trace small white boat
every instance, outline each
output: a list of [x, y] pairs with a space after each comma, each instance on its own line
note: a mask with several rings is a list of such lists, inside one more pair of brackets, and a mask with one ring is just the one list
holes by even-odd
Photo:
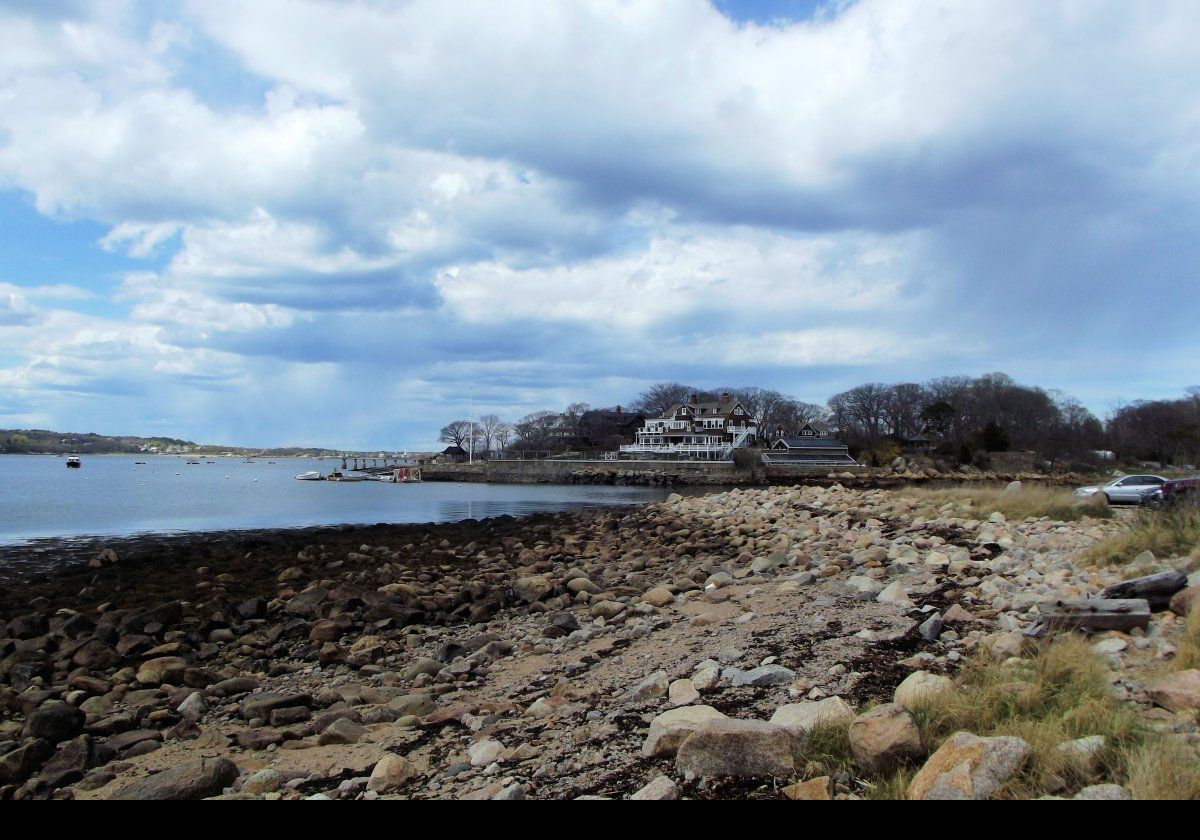
[[325, 479], [319, 471], [313, 470], [294, 476], [298, 480], [319, 481]]
[[66, 459], [66, 466], [69, 468], [81, 468], [81, 458], [78, 456], [71, 456]]

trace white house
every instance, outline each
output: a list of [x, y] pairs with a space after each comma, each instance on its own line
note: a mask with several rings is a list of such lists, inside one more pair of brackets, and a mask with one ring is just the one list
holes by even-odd
[[635, 443], [622, 446], [620, 451], [638, 456], [670, 455], [692, 457], [707, 460], [723, 460], [729, 458], [734, 449], [754, 445], [756, 430], [753, 418], [740, 402], [732, 400], [728, 393], [724, 393], [716, 401], [700, 401], [694, 393], [687, 402], [673, 405], [663, 417], [646, 419], [636, 436]]

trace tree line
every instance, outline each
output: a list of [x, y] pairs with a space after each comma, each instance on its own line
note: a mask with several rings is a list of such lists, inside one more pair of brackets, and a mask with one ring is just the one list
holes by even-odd
[[902, 451], [922, 450], [959, 463], [983, 463], [990, 452], [1017, 450], [1036, 452], [1042, 459], [1063, 462], [1095, 461], [1109, 451], [1122, 458], [1191, 465], [1200, 461], [1200, 387], [1189, 388], [1181, 399], [1133, 402], [1116, 408], [1104, 423], [1073, 397], [1064, 392], [1020, 384], [1004, 373], [992, 373], [977, 377], [947, 376], [922, 382], [866, 383], [831, 396], [824, 405], [806, 402], [774, 390], [753, 386], [729, 386], [707, 389], [677, 382], [654, 383], [623, 406], [596, 409], [583, 402], [573, 403], [561, 411], [540, 410], [508, 423], [493, 414], [452, 422], [441, 430], [440, 441], [485, 457], [498, 451], [519, 450], [552, 453], [582, 448], [613, 449], [630, 440], [638, 416], [660, 417], [695, 393], [701, 401], [716, 400], [726, 393], [755, 419], [761, 441], [797, 434], [808, 423], [823, 422], [862, 460], [881, 464]]

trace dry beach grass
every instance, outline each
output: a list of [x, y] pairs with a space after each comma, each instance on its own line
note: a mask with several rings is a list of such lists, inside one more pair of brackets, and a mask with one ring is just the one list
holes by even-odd
[[1010, 519], [1040, 518], [1045, 517], [1058, 521], [1075, 522], [1087, 517], [1096, 518], [1111, 518], [1114, 514], [1107, 506], [1084, 504], [1069, 490], [1053, 487], [1026, 485], [1016, 492], [1006, 491], [1003, 486], [970, 486], [935, 489], [913, 488], [902, 491], [903, 496], [914, 498], [920, 506], [919, 510], [929, 516], [945, 515], [950, 512], [984, 518], [997, 511]]
[[1106, 566], [1126, 564], [1143, 552], [1150, 551], [1155, 557], [1200, 556], [1200, 508], [1193, 503], [1182, 507], [1163, 510], [1139, 510], [1127, 529], [1088, 549], [1082, 555], [1083, 562]]

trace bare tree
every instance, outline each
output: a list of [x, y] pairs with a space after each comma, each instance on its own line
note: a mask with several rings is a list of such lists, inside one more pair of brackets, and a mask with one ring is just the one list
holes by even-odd
[[505, 423], [499, 423], [493, 431], [493, 437], [499, 450], [502, 452], [508, 450], [508, 444], [513, 432], [512, 427]]
[[632, 407], [650, 417], [663, 417], [674, 404], [686, 402], [691, 394], [697, 392], [693, 387], [675, 382], [665, 382], [652, 385], [639, 395], [634, 402]]
[[569, 438], [568, 443], [576, 444], [586, 436], [583, 426], [585, 418], [591, 407], [585, 402], [576, 402], [568, 405], [561, 416], [563, 429], [567, 432]]
[[881, 440], [887, 433], [887, 410], [890, 394], [890, 388], [884, 384], [868, 383], [830, 397], [829, 406], [837, 421], [840, 432], [848, 438], [869, 446]]
[[490, 455], [492, 449], [492, 445], [496, 438], [499, 428], [503, 425], [499, 417], [494, 414], [486, 414], [479, 417], [476, 425], [482, 450], [486, 455]]
[[527, 415], [513, 425], [513, 430], [518, 443], [524, 448], [534, 450], [544, 450], [549, 448], [553, 431], [560, 420], [560, 416], [557, 412], [549, 411], [538, 411]]
[[448, 424], [441, 429], [439, 439], [442, 442], [466, 449], [471, 439], [472, 424], [466, 420], [457, 420]]
[[886, 401], [886, 411], [889, 433], [898, 440], [912, 437], [922, 430], [921, 412], [926, 402], [927, 393], [921, 385], [914, 383], [902, 383], [891, 386]]

